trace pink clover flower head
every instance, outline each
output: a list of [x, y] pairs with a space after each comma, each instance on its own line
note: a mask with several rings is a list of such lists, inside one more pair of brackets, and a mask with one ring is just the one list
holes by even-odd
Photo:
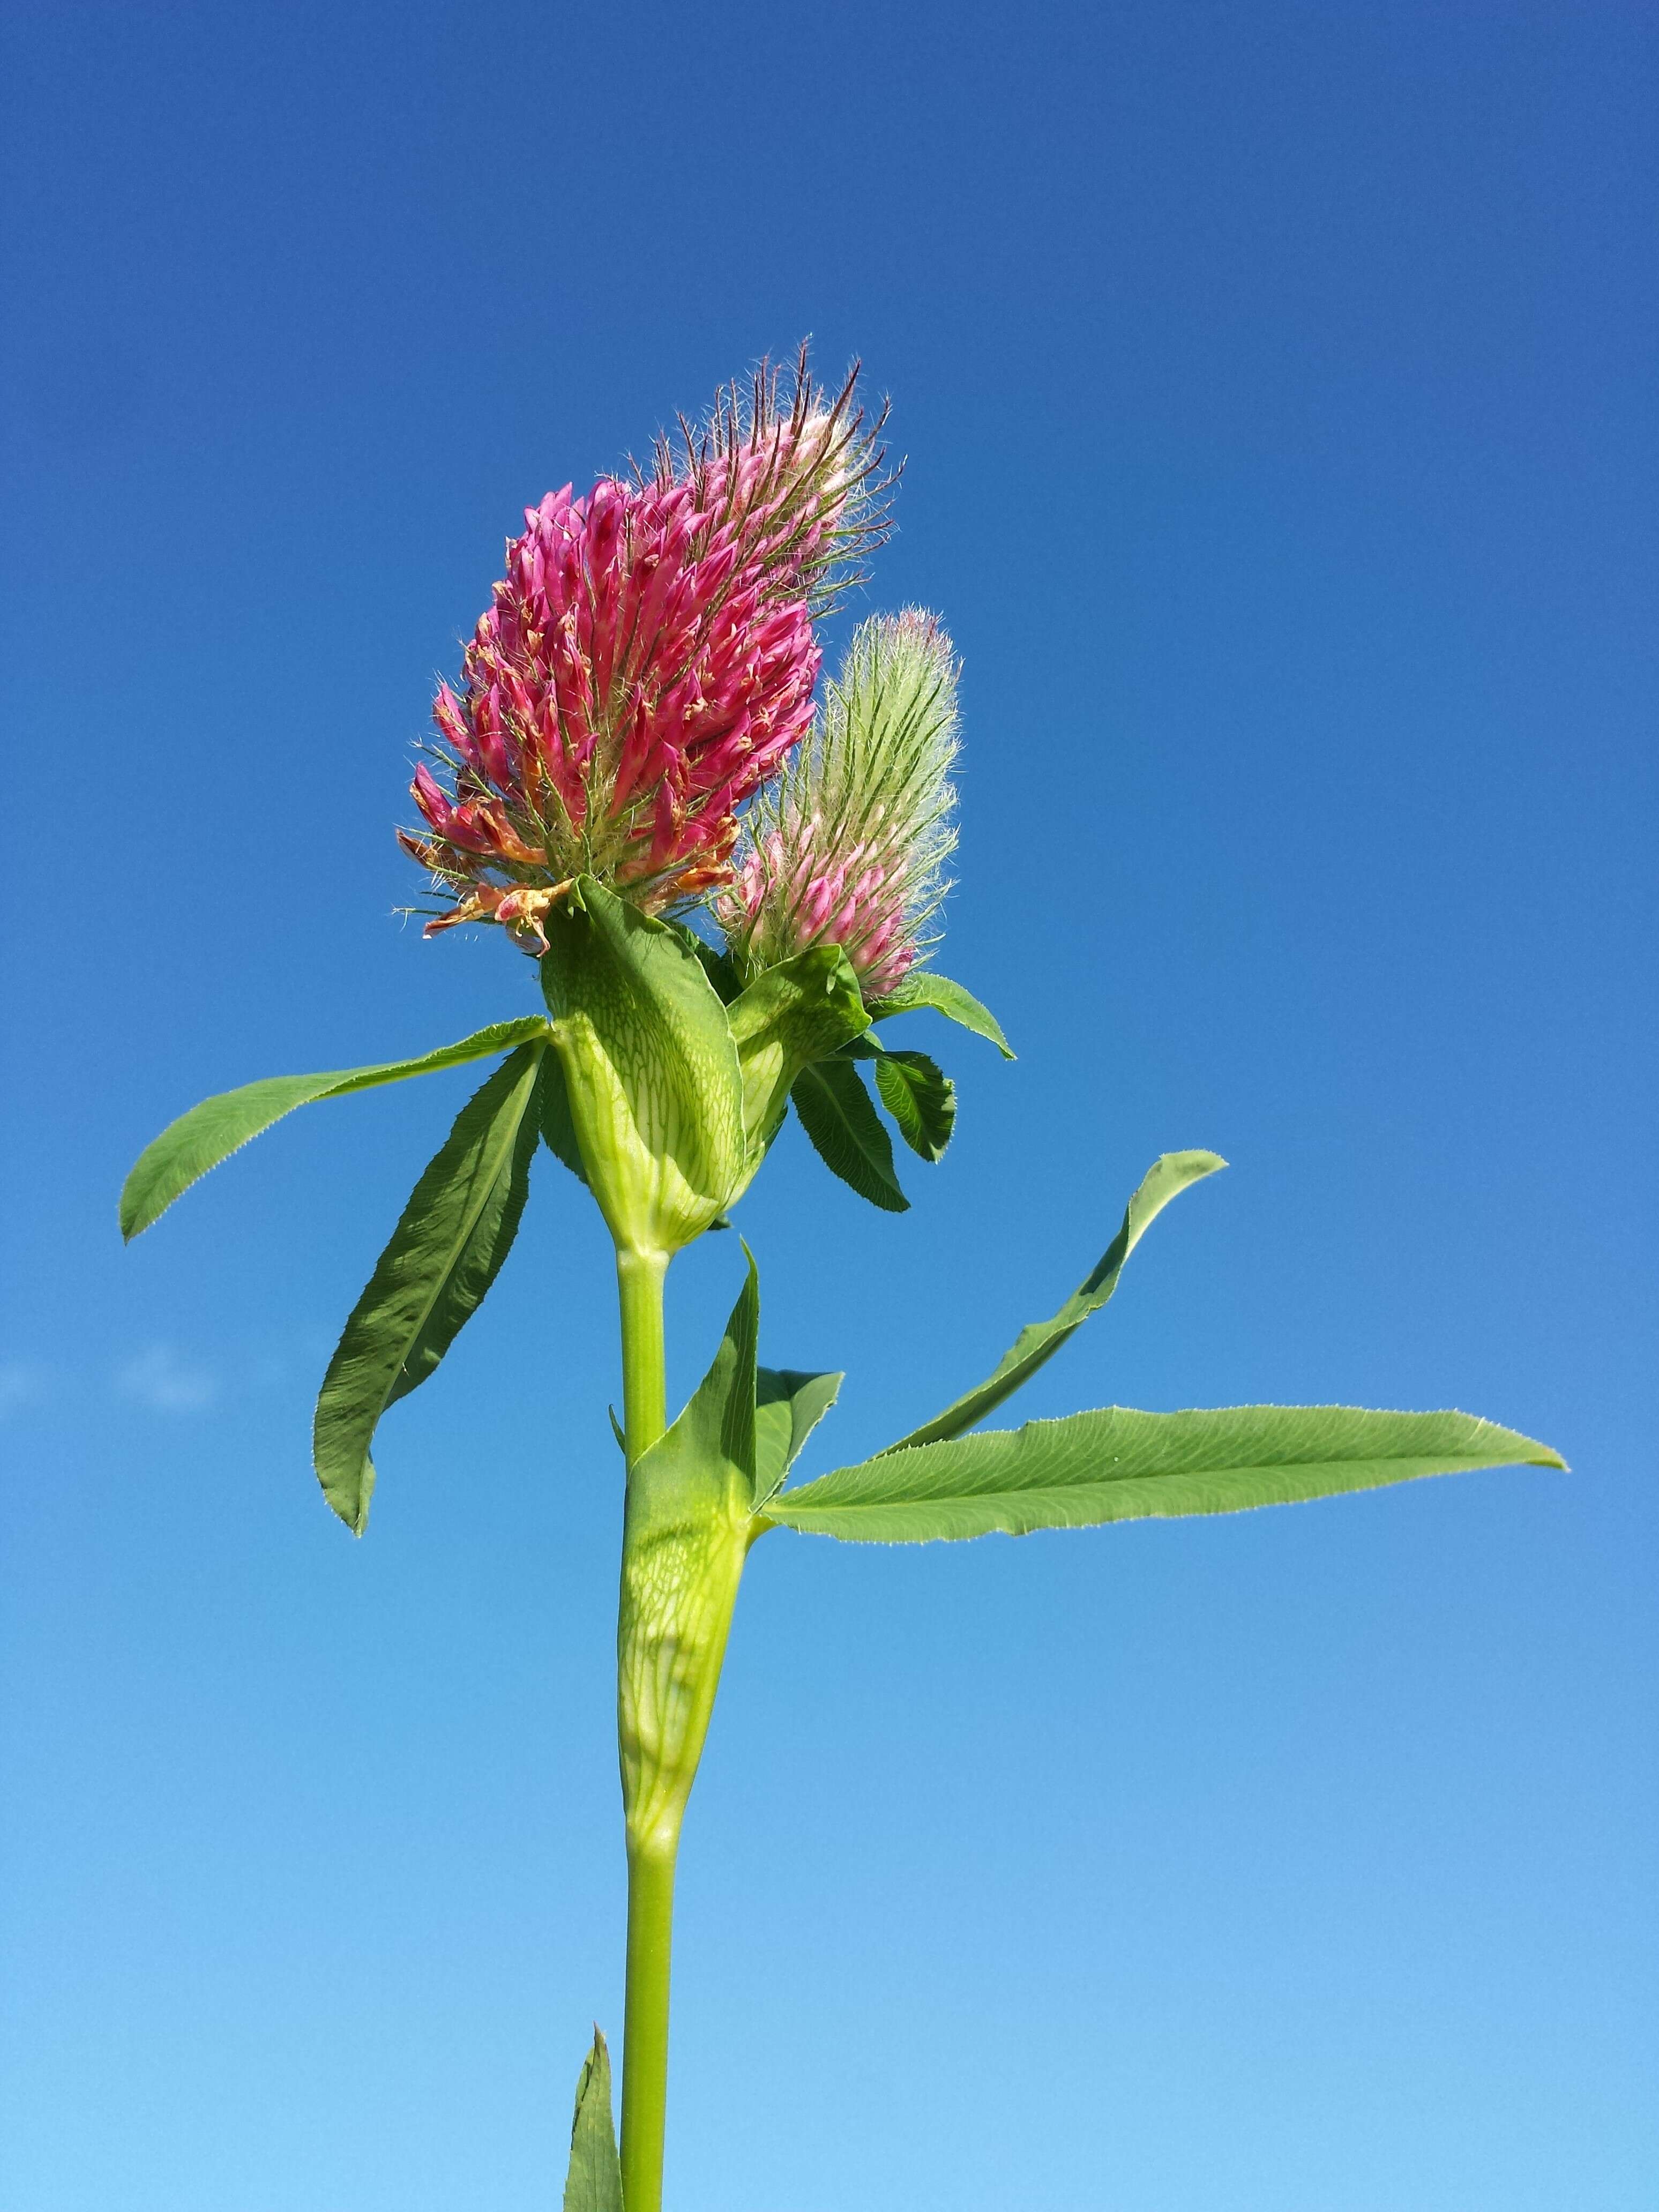
[[726, 388], [702, 429], [681, 421], [678, 446], [659, 437], [650, 465], [600, 479], [580, 498], [567, 485], [531, 510], [465, 653], [460, 686], [441, 685], [433, 714], [441, 744], [416, 770], [411, 791], [425, 826], [398, 834], [453, 903], [428, 923], [428, 934], [464, 921], [499, 921], [528, 949], [544, 948], [540, 921], [580, 873], [591, 873], [648, 912], [675, 908], [729, 882], [739, 810], [809, 732], [820, 657], [812, 618], [835, 600], [886, 526], [880, 429], [855, 403], [856, 368], [833, 396], [812, 383], [804, 349], [790, 380], [764, 364], [748, 389]]
[[958, 747], [957, 672], [950, 639], [931, 614], [912, 608], [895, 617], [876, 617], [859, 627], [808, 739], [750, 811], [732, 881], [713, 902], [739, 968], [750, 975], [822, 943], [842, 946], [868, 1000], [889, 994], [937, 940], [925, 933], [950, 887], [943, 872], [956, 842], [951, 774]]

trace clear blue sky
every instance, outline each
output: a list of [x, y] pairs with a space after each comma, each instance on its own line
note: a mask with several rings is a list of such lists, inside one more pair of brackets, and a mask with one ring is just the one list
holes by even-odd
[[[832, 1182], [796, 1134], [744, 1206], [776, 1364], [846, 1367], [821, 1468], [895, 1434], [982, 1370], [1088, 1268], [1158, 1152], [1208, 1146], [1234, 1164], [1182, 1201], [1133, 1261], [1118, 1303], [1028, 1394], [1029, 1412], [1256, 1400], [1457, 1405], [1560, 1447], [1572, 1474], [1472, 1477], [1205, 1524], [866, 1552], [770, 1537], [755, 1555], [684, 1856], [669, 2187], [675, 2212], [1646, 2212], [1655, 2203], [1655, 119], [1659, 21], [1604, 6], [974, 4], [800, 9], [12, 1], [4, 151], [9, 1317], [1, 1345], [0, 2196], [10, 2212], [513, 2212], [555, 2202], [589, 2021], [620, 2029], [621, 1875], [609, 1672], [620, 1470], [607, 1246], [550, 1159], [502, 1282], [434, 1382], [388, 1420], [367, 1540], [331, 1520], [307, 1471], [311, 1396], [335, 1334], [466, 1074], [313, 1109], [219, 1172], [129, 1254], [113, 1225], [120, 1176], [141, 1144], [198, 1096], [258, 1076], [416, 1051], [535, 1006], [533, 968], [490, 936], [428, 944], [393, 918], [413, 872], [393, 848], [433, 680], [482, 605], [520, 507], [642, 445], [723, 377], [811, 331], [825, 371], [861, 353], [910, 459], [868, 604], [943, 612], [966, 663], [960, 884], [943, 963], [1003, 1014], [1022, 1057], [941, 1030], [960, 1135], [881, 1218]], [[710, 1238], [676, 1271], [676, 1387], [690, 1387], [736, 1288], [732, 1239]]]

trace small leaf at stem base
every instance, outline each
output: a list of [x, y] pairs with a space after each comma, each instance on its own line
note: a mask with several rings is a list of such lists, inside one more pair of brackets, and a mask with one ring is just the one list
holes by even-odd
[[562, 2202], [563, 2212], [623, 2212], [620, 2166], [614, 2125], [611, 2069], [605, 2040], [596, 2026], [593, 2045], [579, 2077], [572, 2130], [570, 2160]]

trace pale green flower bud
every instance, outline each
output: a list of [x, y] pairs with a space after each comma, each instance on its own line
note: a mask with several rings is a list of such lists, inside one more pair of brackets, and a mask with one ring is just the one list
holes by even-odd
[[890, 993], [927, 951], [927, 929], [949, 887], [943, 871], [956, 842], [951, 771], [957, 749], [957, 669], [950, 641], [933, 616], [914, 608], [860, 625], [810, 736], [771, 789], [761, 793], [748, 817], [735, 882], [714, 903], [741, 970], [755, 974], [818, 945], [843, 950], [868, 1000]]

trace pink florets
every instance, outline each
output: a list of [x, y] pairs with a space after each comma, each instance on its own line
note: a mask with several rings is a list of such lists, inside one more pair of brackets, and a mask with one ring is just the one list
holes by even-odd
[[790, 850], [781, 833], [774, 830], [744, 853], [721, 908], [726, 915], [751, 927], [769, 903], [788, 912], [792, 925], [791, 942], [797, 949], [826, 942], [846, 949], [867, 995], [877, 999], [893, 990], [915, 962], [918, 948], [907, 927], [908, 885], [904, 873], [871, 857], [867, 842], [856, 842], [843, 854], [827, 848], [816, 817], [798, 834]]
[[868, 619], [854, 635], [839, 676], [829, 686], [811, 738], [748, 811], [733, 880], [711, 902], [740, 972], [747, 976], [824, 944], [842, 948], [868, 1000], [878, 1000], [896, 988], [933, 941], [926, 933], [949, 886], [943, 872], [955, 842], [951, 772], [957, 750], [957, 668], [951, 641], [934, 617], [916, 608]]
[[635, 902], [655, 911], [729, 881], [738, 811], [810, 729], [819, 656], [811, 622], [848, 557], [881, 526], [868, 495], [878, 459], [847, 387], [828, 404], [805, 378], [804, 357], [785, 408], [775, 374], [763, 371], [749, 398], [724, 394], [710, 430], [629, 481], [605, 477], [580, 499], [567, 486], [532, 508], [465, 654], [462, 688], [441, 687], [434, 711], [453, 788], [422, 764], [412, 792], [430, 832], [398, 834], [459, 902], [428, 930], [469, 919], [501, 920], [526, 941], [539, 939], [538, 917], [580, 872], [596, 874]]

